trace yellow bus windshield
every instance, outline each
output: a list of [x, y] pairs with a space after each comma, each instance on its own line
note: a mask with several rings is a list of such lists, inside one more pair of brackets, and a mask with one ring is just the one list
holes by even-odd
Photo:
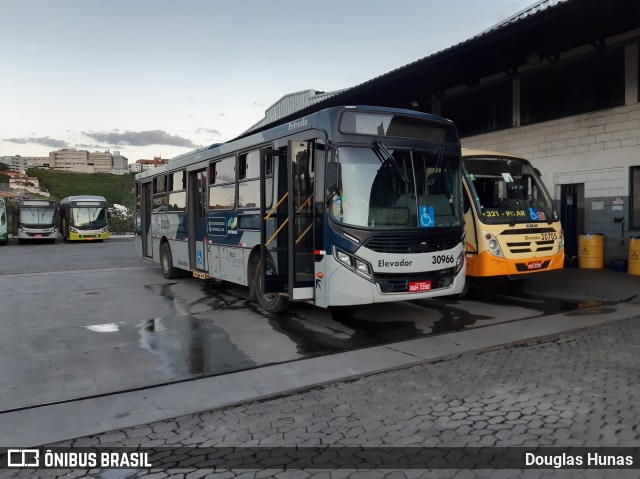
[[536, 172], [528, 161], [523, 159], [503, 157], [464, 157], [463, 161], [465, 178], [478, 212], [478, 217], [482, 222], [490, 224], [506, 224], [538, 222], [550, 222], [557, 221], [558, 217], [552, 201], [544, 185]]

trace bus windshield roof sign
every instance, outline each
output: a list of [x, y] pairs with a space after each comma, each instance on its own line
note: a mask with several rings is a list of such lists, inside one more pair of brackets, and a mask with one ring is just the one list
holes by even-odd
[[408, 138], [438, 143], [448, 142], [457, 143], [457, 135], [453, 126], [437, 123], [423, 119], [402, 115], [357, 112], [349, 111], [342, 115], [339, 128], [342, 133], [379, 136], [384, 137]]

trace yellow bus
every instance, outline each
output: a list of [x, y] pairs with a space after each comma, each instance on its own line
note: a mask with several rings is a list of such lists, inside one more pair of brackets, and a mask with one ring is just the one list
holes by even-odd
[[59, 213], [60, 229], [60, 233], [63, 238], [68, 241], [76, 241], [80, 240], [89, 241], [96, 241], [100, 242], [109, 239], [109, 231], [107, 215], [107, 203], [104, 197], [100, 196], [86, 195], [77, 195], [65, 198], [60, 202]]
[[465, 244], [467, 285], [480, 278], [495, 277], [506, 277], [510, 279], [520, 279], [529, 275], [562, 268], [564, 264], [564, 239], [560, 221], [552, 200], [540, 178], [539, 173], [526, 159], [507, 153], [466, 149], [462, 148], [463, 163], [464, 203], [466, 226], [466, 239]]

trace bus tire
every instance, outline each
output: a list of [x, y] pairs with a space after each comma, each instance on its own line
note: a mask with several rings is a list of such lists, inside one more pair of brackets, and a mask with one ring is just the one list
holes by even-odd
[[[254, 278], [255, 290], [259, 304], [269, 313], [279, 313], [285, 311], [289, 306], [288, 298], [277, 293], [264, 293], [262, 271], [262, 261], [259, 261], [255, 271]], [[267, 257], [267, 269], [276, 269], [271, 259]]]
[[179, 269], [173, 266], [172, 256], [170, 246], [168, 242], [164, 242], [161, 246], [160, 251], [160, 261], [162, 272], [164, 277], [168, 279], [174, 279], [179, 277], [181, 273]]

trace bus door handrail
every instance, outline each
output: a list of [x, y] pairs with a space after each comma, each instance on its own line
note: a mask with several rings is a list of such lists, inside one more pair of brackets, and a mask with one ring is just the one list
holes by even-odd
[[[301, 242], [304, 237], [306, 236], [313, 226], [312, 222], [299, 236], [296, 240], [295, 243], [297, 245]], [[296, 214], [300, 213], [312, 199], [314, 195], [312, 193], [301, 205], [298, 209], [297, 208]]]
[[288, 196], [289, 192], [286, 192], [285, 194], [271, 210], [264, 218], [265, 221], [270, 218], [270, 217], [274, 212], [282, 203]]
[[287, 218], [282, 224], [273, 234], [265, 244], [265, 247], [269, 246], [269, 245], [282, 229], [285, 225], [286, 226], [289, 220], [289, 218]]

